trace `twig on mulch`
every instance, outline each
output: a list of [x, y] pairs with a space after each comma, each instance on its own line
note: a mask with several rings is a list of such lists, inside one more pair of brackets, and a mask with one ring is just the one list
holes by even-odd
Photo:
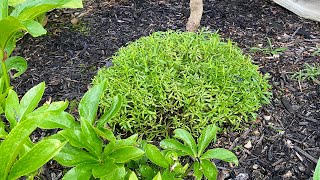
[[312, 161], [312, 162], [317, 163], [317, 159], [312, 156], [299, 147], [297, 146], [293, 146], [294, 151], [295, 150], [306, 157]]

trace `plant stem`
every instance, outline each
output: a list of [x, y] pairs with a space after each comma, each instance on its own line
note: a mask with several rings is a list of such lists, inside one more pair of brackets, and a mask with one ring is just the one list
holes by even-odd
[[5, 63], [5, 58], [6, 58], [5, 56], [2, 62], [1, 60], [1, 66], [3, 74], [4, 82], [5, 82], [4, 91], [6, 91], [10, 86], [10, 81], [9, 77]]

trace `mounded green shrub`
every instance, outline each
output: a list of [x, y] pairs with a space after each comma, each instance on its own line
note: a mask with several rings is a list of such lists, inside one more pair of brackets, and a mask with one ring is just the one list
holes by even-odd
[[101, 104], [102, 109], [109, 109], [113, 97], [120, 93], [124, 98], [124, 102], [119, 114], [109, 122], [111, 127], [117, 127], [137, 133], [146, 135], [149, 139], [170, 134], [175, 128], [184, 128], [197, 135], [199, 130], [211, 123], [216, 123], [220, 126], [231, 125], [235, 128], [239, 128], [242, 123], [254, 120], [256, 116], [255, 112], [264, 104], [268, 102], [270, 96], [269, 87], [266, 76], [262, 76], [258, 71], [259, 67], [251, 62], [250, 57], [243, 55], [241, 50], [230, 42], [222, 42], [218, 34], [206, 32], [195, 33], [187, 32], [157, 32], [147, 37], [143, 37], [121, 48], [112, 58], [114, 66], [107, 68], [102, 68], [94, 79], [93, 84], [106, 80], [106, 89]]

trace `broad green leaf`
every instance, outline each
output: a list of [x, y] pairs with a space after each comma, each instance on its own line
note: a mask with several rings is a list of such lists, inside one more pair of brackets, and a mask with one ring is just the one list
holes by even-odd
[[218, 171], [215, 165], [215, 164], [208, 160], [204, 159], [202, 161], [201, 159], [200, 165], [202, 169], [203, 173], [207, 179], [214, 180], [216, 180], [218, 175]]
[[0, 21], [0, 35], [1, 33], [0, 40], [0, 50], [4, 50], [5, 46], [6, 48], [7, 41], [13, 37], [17, 31], [23, 30], [27, 30], [26, 29], [22, 23], [17, 19], [14, 17], [9, 16], [1, 20]]
[[10, 123], [10, 127], [11, 129], [15, 127], [19, 118], [19, 101], [18, 96], [15, 91], [11, 90], [10, 89], [7, 97], [6, 100], [5, 115], [7, 119]]
[[43, 82], [39, 84], [30, 89], [22, 98], [20, 102], [20, 106], [18, 116], [19, 114], [18, 121], [19, 121], [24, 118], [27, 114], [31, 112], [36, 108], [42, 97], [44, 92], [45, 87], [45, 83]]
[[170, 169], [167, 169], [163, 171], [161, 175], [163, 180], [172, 180], [177, 178], [175, 178], [175, 174], [173, 171], [172, 173]]
[[101, 180], [121, 180], [125, 177], [126, 173], [126, 171], [123, 165], [122, 165], [113, 172], [112, 173], [107, 175], [107, 176], [102, 177]]
[[62, 179], [63, 180], [89, 180], [92, 174], [92, 169], [97, 165], [93, 164], [88, 164], [84, 163], [84, 164], [77, 165], [77, 166], [71, 169], [66, 173]]
[[59, 7], [60, 8], [83, 8], [83, 5], [82, 0], [71, 0], [71, 1]]
[[161, 167], [168, 168], [169, 168], [169, 164], [162, 153], [160, 151], [156, 146], [149, 144], [148, 143], [145, 147], [145, 152], [147, 157], [148, 157], [150, 161], [157, 165]]
[[94, 177], [96, 178], [100, 178], [106, 176], [110, 175], [108, 174], [112, 174], [120, 167], [116, 165], [113, 159], [106, 159], [103, 163], [98, 165], [94, 168], [93, 167], [93, 172], [92, 172]]
[[99, 128], [95, 128], [94, 126], [94, 129], [97, 133], [98, 135], [105, 139], [109, 141], [116, 141], [116, 138], [111, 130], [107, 129], [103, 127]]
[[99, 163], [99, 159], [93, 156], [89, 153], [83, 150], [72, 146], [68, 143], [62, 149], [54, 158], [58, 163], [64, 166], [74, 166], [85, 163], [91, 163], [89, 164]]
[[115, 162], [118, 163], [125, 163], [131, 160], [135, 160], [141, 157], [144, 153], [145, 152], [140, 149], [135, 147], [129, 146], [125, 146], [127, 147], [120, 148], [112, 152], [109, 156], [111, 158], [115, 159]]
[[84, 138], [82, 140], [87, 143], [83, 143], [86, 145], [88, 151], [92, 153], [94, 153], [98, 156], [100, 156], [102, 152], [102, 147], [103, 143], [102, 141], [97, 134], [93, 127], [87, 120], [83, 119], [81, 119], [81, 127], [82, 133]]
[[86, 147], [83, 142], [84, 136], [83, 137], [81, 130], [77, 128], [79, 127], [74, 127], [74, 128], [63, 130], [58, 133], [68, 140], [69, 143], [73, 146], [79, 148], [84, 148]]
[[5, 130], [5, 126], [3, 122], [2, 121], [1, 119], [0, 122], [0, 139], [4, 139], [8, 134]]
[[175, 130], [174, 131], [174, 135], [175, 133], [174, 137], [183, 141], [185, 144], [186, 145], [192, 150], [194, 158], [195, 157], [197, 156], [197, 147], [196, 143], [194, 139], [190, 133], [183, 129], [177, 129]]
[[29, 34], [33, 36], [34, 37], [36, 37], [46, 34], [47, 32], [39, 22], [32, 20], [24, 20], [26, 21], [22, 21], [22, 23], [26, 28]]
[[118, 111], [120, 110], [122, 102], [121, 95], [120, 97], [119, 95], [114, 97], [110, 108], [107, 112], [104, 113], [102, 117], [98, 120], [97, 127], [100, 128], [98, 127], [103, 127], [111, 118], [115, 116]]
[[27, 115], [35, 115], [46, 112], [56, 112], [61, 111], [59, 112], [66, 110], [68, 106], [68, 101], [59, 101], [57, 102], [53, 102], [49, 104], [47, 104], [47, 103], [38, 108], [34, 111]]
[[234, 165], [238, 165], [238, 160], [234, 153], [231, 152], [231, 151], [221, 148], [214, 148], [216, 149], [211, 149], [205, 152], [200, 158], [203, 159], [218, 159], [227, 162], [231, 162], [236, 164]]
[[90, 121], [90, 124], [93, 124], [95, 120], [97, 112], [100, 99], [101, 95], [103, 94], [105, 83], [103, 82], [93, 87], [87, 91], [81, 100], [79, 104], [79, 113], [81, 118], [88, 120], [89, 123]]
[[1, 0], [0, 3], [0, 20], [1, 20], [8, 16], [8, 0]]
[[196, 180], [201, 180], [203, 176], [203, 172], [201, 170], [200, 164], [197, 160], [194, 164], [193, 169], [193, 176], [195, 176]]
[[9, 38], [4, 49], [5, 51], [6, 53], [7, 51], [7, 57], [10, 57], [12, 53], [16, 47], [16, 42], [24, 36], [26, 32], [22, 31], [19, 31], [15, 33], [14, 34], [10, 39]]
[[205, 150], [208, 146], [212, 140], [216, 140], [216, 136], [218, 129], [215, 125], [209, 125], [202, 131], [199, 139], [198, 140], [198, 157], [202, 156], [201, 155]]
[[142, 176], [147, 178], [152, 177], [154, 177], [156, 175], [156, 171], [149, 166], [145, 165], [141, 165], [139, 168], [139, 172]]
[[136, 174], [134, 173], [136, 172], [131, 171], [126, 175], [128, 176], [128, 180], [138, 180], [138, 178]]
[[13, 56], [9, 58], [5, 61], [5, 63], [8, 71], [9, 71], [13, 69], [14, 69], [18, 72], [14, 74], [14, 78], [18, 77], [26, 71], [27, 67], [27, 62], [23, 57], [17, 56]]
[[152, 179], [155, 180], [162, 180], [161, 173], [159, 171], [158, 174]]
[[30, 121], [26, 122], [27, 121], [20, 123], [12, 129], [8, 136], [6, 138], [1, 144], [0, 146], [0, 150], [1, 154], [6, 154], [0, 156], [0, 177], [4, 178], [4, 180], [7, 176], [11, 167], [15, 161], [23, 144], [29, 136], [37, 127], [37, 122], [35, 121]]
[[15, 163], [13, 165], [11, 169], [9, 174], [8, 179], [16, 179], [22, 176], [37, 170], [38, 169], [56, 155], [62, 148], [67, 142], [62, 143], [58, 140], [52, 139], [46, 139], [48, 140], [43, 140], [39, 142], [27, 153]]
[[319, 159], [316, 166], [313, 177], [313, 180], [320, 180], [320, 157]]
[[104, 156], [106, 157], [110, 155], [110, 154], [118, 149], [128, 146], [136, 146], [137, 144], [138, 143], [134, 140], [127, 138], [128, 139], [123, 139], [109, 142], [105, 147], [104, 150]]
[[9, 5], [10, 6], [14, 7], [17, 6], [19, 4], [20, 4], [26, 1], [27, 0], [10, 0], [8, 1]]
[[160, 146], [165, 149], [171, 149], [176, 151], [180, 151], [184, 154], [179, 154], [179, 152], [177, 152], [178, 154], [182, 156], [183, 155], [187, 155], [192, 156], [193, 154], [193, 153], [190, 147], [187, 146], [174, 139], [165, 139], [160, 142]]
[[52, 111], [54, 112], [48, 111], [50, 112], [44, 112], [38, 115], [29, 116], [28, 114], [26, 117], [26, 121], [28, 121], [30, 119], [39, 119], [42, 121], [39, 121], [38, 127], [44, 129], [52, 129], [59, 128], [63, 129], [67, 128], [71, 128], [77, 125], [77, 124], [74, 119], [73, 116], [68, 113], [63, 111], [58, 112]]

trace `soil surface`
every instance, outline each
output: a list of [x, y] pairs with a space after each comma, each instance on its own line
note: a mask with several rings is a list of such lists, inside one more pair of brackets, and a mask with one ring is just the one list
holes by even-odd
[[[316, 162], [320, 155], [320, 85], [318, 80], [309, 80], [299, 81], [290, 77], [296, 72], [304, 68], [305, 63], [320, 65], [320, 54], [314, 54], [320, 45], [320, 23], [300, 18], [269, 0], [206, 0], [201, 25], [211, 31], [218, 31], [224, 39], [230, 38], [240, 46], [244, 52], [252, 56], [254, 62], [260, 66], [262, 73], [269, 73], [273, 96], [271, 104], [263, 107], [259, 113], [259, 118], [243, 131], [220, 134], [217, 142], [214, 146], [230, 149], [236, 152], [241, 164], [237, 167], [230, 167], [227, 163], [216, 162], [222, 173], [220, 179], [233, 179], [240, 174], [249, 176], [249, 179], [268, 179], [272, 180], [283, 179], [311, 179]], [[47, 86], [43, 101], [55, 101], [68, 99], [72, 104], [76, 104], [87, 90], [93, 77], [99, 68], [109, 65], [111, 56], [123, 45], [142, 36], [146, 36], [153, 32], [171, 29], [184, 31], [189, 11], [188, 0], [125, 0], [113, 2], [100, 0], [86, 1], [84, 9], [72, 10], [61, 10], [50, 12], [47, 27], [48, 35], [37, 38], [31, 38], [27, 36], [20, 41], [15, 54], [22, 56], [27, 58], [29, 67], [26, 73], [11, 82], [21, 96], [29, 89], [40, 82], [45, 81]], [[61, 179], [64, 169], [52, 160], [46, 165], [40, 178], [47, 179]], [[289, 48], [281, 54], [274, 56], [250, 52], [250, 47], [268, 47], [267, 38], [271, 38], [274, 48], [283, 47]], [[38, 133], [38, 136], [44, 136], [50, 132]], [[71, 112], [76, 113], [75, 108], [70, 108]]]

